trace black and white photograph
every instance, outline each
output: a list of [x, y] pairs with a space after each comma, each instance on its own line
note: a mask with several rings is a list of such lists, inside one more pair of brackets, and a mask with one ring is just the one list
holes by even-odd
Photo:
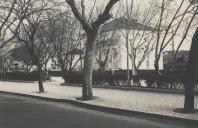
[[198, 0], [0, 0], [0, 128], [198, 128]]

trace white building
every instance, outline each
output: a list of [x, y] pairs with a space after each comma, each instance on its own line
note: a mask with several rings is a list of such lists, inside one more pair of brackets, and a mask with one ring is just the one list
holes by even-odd
[[[133, 42], [134, 36], [134, 32], [135, 34], [137, 33], [138, 25], [140, 25], [137, 21], [133, 20], [131, 24], [129, 26], [123, 25], [125, 19], [121, 19], [122, 25], [118, 26], [120, 25], [116, 22], [121, 22], [115, 20], [110, 22], [103, 26], [105, 35], [108, 35], [107, 38], [112, 38], [113, 42], [111, 44], [108, 60], [108, 62], [105, 69], [108, 70], [116, 70], [121, 69], [126, 70], [127, 68], [127, 57], [126, 38], [125, 38], [127, 30], [129, 30], [128, 41], [129, 50], [129, 54], [131, 54], [131, 45], [129, 45]], [[138, 35], [135, 40], [132, 46], [138, 48], [137, 45], [144, 44], [148, 42], [153, 34], [152, 35], [148, 32], [151, 31], [152, 31], [153, 28], [146, 26], [143, 28], [145, 29], [139, 32], [138, 30]], [[140, 66], [139, 65], [139, 69], [154, 69], [155, 51], [153, 50], [146, 56], [145, 56], [144, 60]], [[136, 65], [138, 65], [138, 63], [143, 57], [143, 52], [137, 50], [136, 55]], [[163, 61], [162, 56], [159, 62], [159, 68], [162, 69], [163, 69]], [[131, 60], [129, 55], [129, 69], [132, 69], [132, 58]], [[97, 61], [96, 60], [94, 66], [95, 68], [96, 71], [99, 67]], [[106, 47], [105, 50], [108, 50], [110, 41], [109, 42], [105, 47]], [[113, 32], [115, 32], [115, 34], [111, 37]], [[149, 47], [155, 46], [150, 44]], [[145, 33], [143, 32], [148, 31]], [[155, 42], [150, 42], [153, 43]]]

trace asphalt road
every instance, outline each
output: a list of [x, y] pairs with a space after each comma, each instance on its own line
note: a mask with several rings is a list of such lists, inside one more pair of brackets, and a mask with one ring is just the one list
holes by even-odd
[[44, 101], [32, 98], [28, 98], [24, 97], [5, 94], [0, 93], [0, 128], [196, 128], [198, 127], [193, 125], [187, 124], [180, 122], [167, 121], [163, 121], [159, 119], [146, 119], [134, 117], [126, 117], [97, 111], [80, 108], [69, 104], [63, 103], [59, 103]]

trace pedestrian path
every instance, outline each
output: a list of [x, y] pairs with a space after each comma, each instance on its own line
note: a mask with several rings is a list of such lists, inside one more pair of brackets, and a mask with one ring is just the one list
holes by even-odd
[[[180, 94], [176, 94], [156, 93], [150, 92], [134, 91], [118, 90], [112, 89], [94, 88], [93, 91], [94, 96], [99, 97], [91, 101], [79, 101], [77, 102], [82, 102], [93, 105], [109, 107], [122, 109], [147, 113], [163, 115], [167, 116], [176, 117], [194, 120], [198, 120], [198, 113], [188, 114], [184, 114], [173, 112], [173, 109], [180, 108], [184, 107], [183, 106], [184, 100], [184, 95]], [[77, 101], [76, 100], [77, 97], [81, 97], [82, 90], [81, 87], [65, 86], [60, 86], [60, 84], [59, 80], [55, 79], [51, 81], [44, 82], [45, 93], [38, 93], [38, 84], [37, 82], [31, 83], [24, 83], [14, 82], [0, 81], [0, 91], [12, 92], [16, 93], [32, 95], [57, 99], [65, 99]], [[196, 96], [195, 99], [195, 108], [198, 109], [198, 96]]]

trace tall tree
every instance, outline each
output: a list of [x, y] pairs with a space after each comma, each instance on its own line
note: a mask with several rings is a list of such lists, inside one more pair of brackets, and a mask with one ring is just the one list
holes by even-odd
[[[93, 65], [95, 52], [96, 46], [96, 40], [100, 26], [110, 19], [112, 16], [110, 15], [110, 11], [112, 8], [119, 0], [109, 0], [109, 1], [106, 5], [103, 12], [95, 19], [91, 16], [93, 16], [93, 12], [95, 5], [94, 3], [94, 5], [91, 10], [92, 10], [87, 19], [85, 5], [85, 1], [83, 0], [80, 1], [81, 8], [78, 8], [75, 0], [66, 0], [66, 1], [71, 8], [72, 11], [75, 17], [78, 19], [87, 35], [87, 40], [85, 46], [85, 55], [83, 73], [83, 79], [82, 96], [84, 100], [90, 100], [93, 98], [92, 87], [92, 79]], [[81, 14], [80, 12], [81, 10]]]
[[26, 47], [28, 50], [30, 54], [33, 63], [34, 62], [37, 66], [38, 76], [39, 92], [44, 92], [43, 81], [43, 76], [42, 71], [43, 65], [42, 65], [45, 58], [48, 54], [49, 49], [50, 50], [49, 46], [46, 41], [46, 37], [44, 35], [45, 33], [43, 32], [44, 24], [46, 19], [45, 19], [47, 11], [48, 10], [52, 9], [55, 5], [53, 5], [50, 1], [46, 0], [41, 1], [39, 0], [33, 0], [25, 1], [27, 0], [23, 1], [20, 1], [18, 8], [19, 11], [16, 11], [15, 13], [19, 18], [24, 12], [24, 10], [20, 8], [22, 7], [26, 7], [27, 9], [27, 11], [25, 11], [25, 16], [23, 21], [21, 22], [20, 29], [17, 30], [19, 31], [13, 31], [11, 27], [10, 30], [11, 32], [15, 34], [18, 40], [22, 43], [21, 45]]
[[[157, 40], [155, 48], [155, 59], [154, 66], [157, 74], [161, 74], [159, 70], [159, 61], [163, 52], [171, 42], [176, 35], [182, 30], [182, 26], [186, 18], [189, 18], [189, 13], [191, 13], [195, 8], [192, 3], [193, 2], [185, 3], [188, 1], [182, 0], [181, 0], [177, 3], [180, 3], [175, 7], [175, 1], [167, 0], [163, 0], [159, 2], [161, 3], [156, 3], [158, 4], [159, 12], [160, 12], [158, 16], [157, 17], [156, 30], [157, 28]], [[188, 33], [188, 30], [186, 30], [186, 34], [185, 33], [181, 42], [183, 42], [183, 41], [186, 37], [185, 35]], [[189, 19], [188, 24], [191, 25], [192, 21], [190, 20]], [[173, 5], [175, 8], [175, 9], [171, 9], [172, 7]], [[190, 15], [190, 17], [195, 17], [192, 15]]]
[[112, 48], [115, 44], [113, 43], [115, 43], [117, 39], [116, 38], [116, 32], [114, 29], [110, 35], [109, 33], [111, 32], [104, 32], [101, 30], [98, 35], [97, 43], [96, 47], [97, 47], [95, 58], [96, 61], [98, 65], [98, 70], [100, 71], [104, 71], [106, 68], [108, 62], [110, 58]]
[[[24, 18], [24, 14], [25, 14], [24, 12], [22, 13], [20, 18], [15, 15], [15, 13], [17, 9], [19, 1], [17, 0], [3, 0], [1, 1], [0, 2], [0, 48], [1, 50], [4, 46], [15, 38], [15, 34], [10, 33], [9, 28], [11, 27], [15, 30], [13, 31], [17, 31], [17, 30], [19, 27], [21, 23]], [[25, 11], [26, 9], [26, 7], [20, 7]]]
[[193, 112], [194, 110], [194, 90], [197, 78], [197, 74], [198, 68], [197, 70], [198, 65], [198, 61], [197, 56], [198, 52], [197, 48], [198, 50], [198, 27], [193, 37], [191, 47], [190, 49], [189, 58], [186, 71], [184, 75], [185, 94], [184, 111], [187, 112]]
[[[148, 56], [153, 49], [154, 43], [155, 43], [154, 39], [154, 35], [155, 29], [151, 27], [150, 26], [153, 21], [154, 23], [155, 17], [157, 14], [156, 8], [154, 7], [155, 1], [147, 1], [147, 4], [143, 3], [144, 2], [125, 0], [122, 11], [122, 20], [121, 18], [120, 23], [124, 28], [121, 32], [123, 37], [124, 37], [127, 55], [127, 76], [128, 84], [130, 85], [131, 78], [129, 74], [129, 62], [131, 62], [130, 68], [131, 66], [132, 71], [131, 75], [133, 76], [132, 79], [137, 75], [137, 71], [140, 66], [144, 61], [146, 57], [147, 56]], [[140, 8], [142, 6], [146, 7], [144, 9]]]
[[[184, 108], [184, 112], [185, 112], [189, 113], [194, 112], [194, 90], [196, 83], [198, 74], [198, 61], [197, 57], [198, 51], [198, 28], [197, 28], [192, 39], [191, 48], [190, 47], [189, 57], [185, 74], [184, 75], [184, 82], [183, 80], [185, 87], [185, 93]], [[198, 1], [196, 0], [190, 0], [190, 1], [196, 9], [193, 11], [194, 15], [197, 14], [198, 10], [198, 6], [197, 5]]]
[[48, 22], [48, 30], [45, 32], [48, 36], [52, 45], [52, 47], [55, 53], [52, 58], [53, 63], [61, 69], [62, 74], [63, 78], [68, 70], [68, 76], [70, 73], [70, 72], [76, 68], [83, 57], [82, 56], [83, 42], [84, 38], [81, 27], [76, 19], [70, 16], [70, 12], [61, 12], [61, 10], [56, 10], [58, 11], [53, 11], [48, 17], [48, 19], [51, 19]]

